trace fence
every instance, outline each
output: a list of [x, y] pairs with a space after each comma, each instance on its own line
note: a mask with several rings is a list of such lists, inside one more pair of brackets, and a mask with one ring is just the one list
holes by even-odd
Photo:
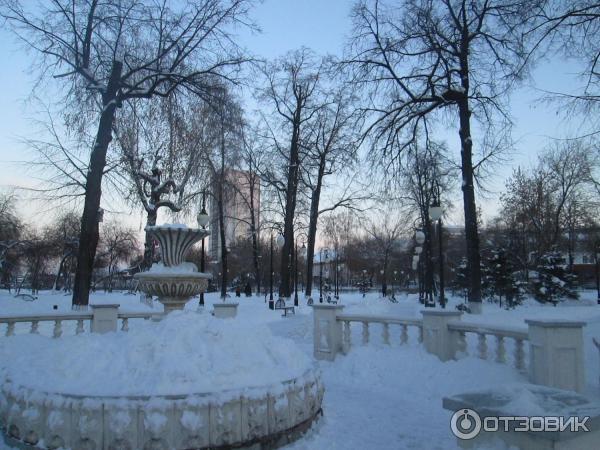
[[63, 335], [63, 326], [65, 322], [75, 324], [75, 334], [82, 334], [85, 330], [85, 323], [89, 322], [89, 330], [92, 332], [103, 333], [117, 330], [119, 319], [121, 322], [121, 331], [129, 331], [129, 319], [150, 319], [162, 316], [162, 313], [155, 313], [143, 312], [139, 313], [119, 312], [119, 304], [107, 304], [105, 305], [91, 305], [91, 311], [87, 312], [78, 311], [73, 313], [59, 314], [30, 315], [16, 316], [0, 316], [0, 324], [6, 324], [5, 336], [11, 336], [15, 334], [15, 329], [17, 324], [22, 323], [29, 324], [29, 332], [33, 334], [38, 334], [40, 324], [49, 323], [53, 323], [52, 337], [58, 338]]
[[[426, 350], [445, 361], [470, 353], [468, 342], [475, 343], [475, 353], [477, 357], [505, 364], [512, 363], [517, 370], [528, 375], [532, 383], [581, 392], [584, 387], [583, 328], [584, 322], [561, 320], [526, 320], [524, 326], [515, 328], [477, 325], [462, 322], [462, 312], [441, 310], [423, 310], [421, 318], [408, 318], [350, 314], [343, 314], [344, 305], [327, 305], [317, 304], [313, 306], [314, 322], [314, 355], [317, 359], [334, 360], [337, 354], [349, 352], [352, 346], [351, 337], [351, 327], [353, 323], [362, 325], [362, 344], [367, 345], [370, 339], [371, 325], [380, 324], [383, 344], [390, 344], [390, 327], [400, 327], [400, 344], [407, 344], [409, 336], [408, 331], [412, 326], [418, 330], [417, 340], [423, 343]], [[512, 348], [510, 355], [506, 347]]]

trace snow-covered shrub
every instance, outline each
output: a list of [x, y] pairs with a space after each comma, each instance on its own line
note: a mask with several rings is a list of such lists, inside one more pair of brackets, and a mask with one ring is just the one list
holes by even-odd
[[489, 256], [485, 258], [482, 270], [482, 292], [484, 297], [494, 302], [498, 302], [501, 308], [503, 305], [503, 300], [505, 300], [505, 306], [510, 308], [522, 303], [525, 289], [524, 288], [525, 283], [518, 280], [518, 273], [515, 269], [513, 261], [509, 258], [505, 249], [501, 248], [497, 248], [489, 251]]
[[578, 299], [578, 294], [575, 288], [576, 278], [574, 274], [568, 272], [565, 258], [557, 251], [553, 251], [543, 254], [536, 269], [537, 275], [531, 279], [531, 286], [532, 292], [535, 298], [542, 303], [550, 302], [556, 305], [559, 302], [565, 299]]

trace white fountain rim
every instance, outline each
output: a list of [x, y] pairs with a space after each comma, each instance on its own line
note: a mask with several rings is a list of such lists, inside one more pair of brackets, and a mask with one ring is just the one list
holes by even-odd
[[282, 386], [288, 386], [299, 382], [304, 385], [321, 378], [321, 374], [317, 364], [313, 363], [311, 366], [298, 376], [275, 383], [231, 389], [227, 389], [204, 392], [196, 392], [165, 394], [147, 395], [140, 394], [124, 395], [76, 394], [43, 390], [16, 383], [9, 378], [3, 380], [0, 391], [8, 384], [12, 385], [12, 391], [28, 391], [31, 393], [40, 394], [47, 397], [59, 397], [77, 400], [87, 399], [92, 400], [112, 400], [116, 401], [121, 400], [143, 401], [158, 400], [183, 400], [192, 397], [200, 397], [225, 396], [228, 398], [240, 397], [253, 398], [252, 393], [256, 393], [260, 396], [267, 392], [279, 390]]

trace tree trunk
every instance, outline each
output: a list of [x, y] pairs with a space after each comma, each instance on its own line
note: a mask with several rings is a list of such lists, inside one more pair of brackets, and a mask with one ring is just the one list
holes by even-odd
[[477, 216], [474, 188], [472, 156], [472, 142], [470, 128], [470, 113], [468, 102], [466, 98], [459, 103], [459, 109], [460, 129], [459, 134], [461, 141], [461, 161], [462, 183], [463, 198], [465, 225], [465, 235], [467, 247], [467, 255], [468, 299], [472, 312], [477, 313], [481, 312], [481, 279], [480, 256]]
[[298, 176], [299, 160], [299, 134], [300, 122], [299, 111], [297, 111], [294, 122], [291, 143], [287, 182], [285, 211], [284, 222], [284, 244], [281, 253], [281, 257], [280, 278], [281, 282], [280, 291], [281, 296], [285, 298], [290, 298], [290, 275], [293, 238], [293, 223], [295, 211]]
[[424, 287], [425, 297], [427, 303], [434, 303], [433, 292], [434, 287], [433, 278], [433, 247], [432, 245], [433, 241], [432, 224], [427, 211], [426, 210], [423, 221], [425, 234], [426, 238], [424, 244], [425, 262]]
[[58, 284], [59, 284], [60, 277], [63, 272], [66, 259], [72, 255], [70, 254], [65, 254], [67, 255], [63, 255], [59, 264], [59, 267], [56, 275], [55, 278], [52, 289], [53, 291], [58, 290], [59, 290]]
[[[142, 267], [143, 270], [149, 270], [153, 263], [154, 255], [154, 240], [151, 234], [147, 231], [145, 231], [144, 252]], [[146, 227], [151, 226], [155, 226], [157, 219], [157, 211], [155, 207], [153, 210], [147, 210], [147, 218]]]
[[227, 292], [227, 254], [226, 235], [225, 230], [223, 196], [224, 172], [221, 170], [221, 178], [218, 189], [217, 198], [217, 205], [221, 246], [221, 298], [225, 300]]
[[95, 142], [90, 158], [90, 163], [86, 181], [84, 209], [81, 221], [81, 228], [72, 303], [73, 308], [86, 308], [89, 303], [89, 293], [95, 255], [99, 237], [98, 220], [101, 196], [101, 187], [108, 146], [112, 138], [112, 130], [117, 104], [117, 97], [122, 69], [122, 62], [114, 61], [112, 66], [108, 85], [102, 97], [103, 108], [100, 119]]
[[255, 214], [254, 194], [256, 186], [256, 181], [253, 174], [251, 174], [252, 180], [251, 178], [250, 203], [251, 226], [252, 240], [253, 261], [256, 283], [257, 283], [256, 290], [257, 295], [260, 295], [261, 279], [260, 275], [259, 258], [258, 238], [257, 231], [257, 226]]
[[305, 296], [310, 297], [312, 293], [312, 286], [314, 266], [314, 254], [318, 219], [319, 215], [319, 210], [320, 196], [322, 188], [322, 181], [324, 172], [325, 162], [322, 158], [317, 176], [317, 183], [315, 188], [312, 193], [311, 200], [308, 237], [307, 258], [306, 265], [307, 263], [307, 278]]

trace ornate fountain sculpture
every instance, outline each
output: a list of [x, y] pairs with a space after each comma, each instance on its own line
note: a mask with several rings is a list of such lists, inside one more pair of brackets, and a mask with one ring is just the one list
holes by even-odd
[[145, 230], [149, 233], [159, 242], [162, 258], [162, 264], [152, 266], [149, 271], [139, 273], [134, 276], [139, 282], [139, 289], [149, 295], [156, 295], [164, 307], [165, 314], [175, 310], [181, 310], [190, 298], [206, 290], [210, 274], [198, 272], [194, 264], [184, 262], [184, 258], [195, 243], [209, 234], [208, 230], [204, 229], [190, 228], [178, 225], [164, 225], [160, 226], [148, 226]]

